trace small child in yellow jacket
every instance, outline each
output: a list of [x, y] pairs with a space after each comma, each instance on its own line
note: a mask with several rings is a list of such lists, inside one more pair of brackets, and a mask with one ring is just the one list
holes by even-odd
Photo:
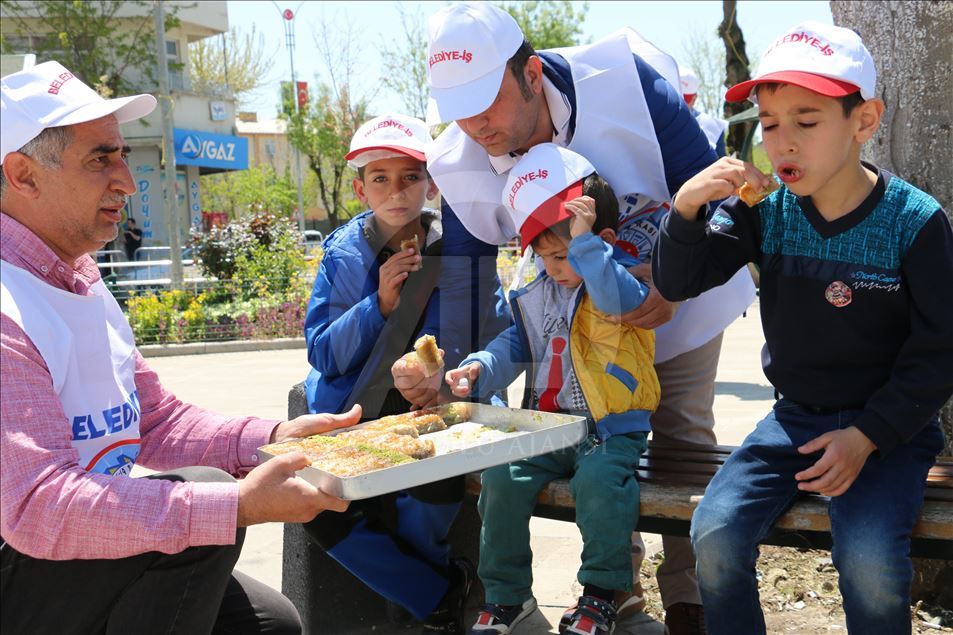
[[482, 522], [479, 574], [486, 590], [486, 601], [469, 633], [479, 635], [507, 634], [537, 608], [531, 589], [532, 579], [529, 522], [539, 491], [555, 478], [570, 476], [576, 503], [576, 517], [584, 545], [578, 579], [584, 586], [583, 596], [563, 616], [559, 632], [592, 635], [610, 632], [632, 589], [630, 538], [639, 510], [639, 486], [634, 475], [650, 429], [649, 420], [659, 401], [659, 386], [654, 367], [654, 333], [614, 321], [611, 317], [637, 308], [648, 294], [648, 288], [626, 270], [637, 261], [614, 245], [619, 206], [615, 194], [585, 158], [551, 143], [534, 146], [511, 171], [502, 198], [519, 229], [523, 246], [531, 245], [546, 269], [536, 280], [511, 295], [510, 304], [515, 324], [445, 377], [454, 395], [485, 394], [507, 387], [523, 370], [528, 371], [523, 408], [583, 414], [589, 419], [589, 435], [576, 446], [484, 471], [479, 506]]

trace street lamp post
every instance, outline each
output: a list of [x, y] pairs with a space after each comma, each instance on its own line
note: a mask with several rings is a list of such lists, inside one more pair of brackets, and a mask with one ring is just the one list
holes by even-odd
[[[295, 45], [294, 26], [294, 21], [303, 2], [299, 3], [295, 10], [287, 9], [282, 10], [276, 2], [271, 0], [282, 16], [284, 25], [286, 46], [288, 50], [291, 70], [291, 88], [296, 114], [300, 114], [300, 108], [297, 90], [294, 62], [294, 49]], [[302, 183], [300, 152], [298, 148], [294, 147], [295, 166], [297, 185], [298, 219], [299, 230], [303, 232], [305, 228]]]

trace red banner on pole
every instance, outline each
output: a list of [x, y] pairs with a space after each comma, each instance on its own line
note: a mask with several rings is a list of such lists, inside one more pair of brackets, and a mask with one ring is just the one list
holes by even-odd
[[300, 111], [306, 109], [308, 102], [308, 86], [307, 82], [296, 82], [297, 98], [297, 102]]

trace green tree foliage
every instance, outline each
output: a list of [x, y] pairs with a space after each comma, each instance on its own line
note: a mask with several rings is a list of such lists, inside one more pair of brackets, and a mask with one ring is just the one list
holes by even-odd
[[[383, 85], [398, 95], [403, 102], [404, 112], [420, 118], [425, 116], [429, 91], [426, 81], [426, 62], [427, 36], [425, 28], [426, 18], [419, 9], [412, 14], [399, 7], [404, 35], [399, 42], [380, 46], [381, 57], [384, 61], [385, 72], [381, 80]], [[521, 2], [504, 2], [499, 5], [513, 16], [535, 49], [540, 50], [550, 48], [576, 45], [581, 43], [582, 26], [589, 5], [585, 2], [578, 10], [566, 0], [544, 0]]]
[[282, 117], [288, 121], [288, 140], [307, 158], [309, 170], [316, 178], [318, 203], [326, 210], [330, 226], [333, 230], [352, 215], [346, 203], [351, 199], [351, 181], [355, 174], [348, 166], [344, 158], [348, 151], [351, 138], [358, 127], [369, 118], [368, 106], [373, 94], [360, 94], [356, 87], [357, 81], [364, 70], [359, 64], [357, 52], [354, 43], [359, 41], [352, 24], [341, 21], [324, 19], [314, 35], [315, 47], [324, 65], [323, 81], [311, 90], [309, 104], [299, 112], [295, 112], [294, 94], [288, 85], [282, 92]]
[[253, 25], [250, 32], [242, 33], [240, 29], [233, 27], [228, 34], [215, 38], [204, 38], [189, 44], [190, 73], [194, 91], [204, 94], [233, 94], [239, 102], [268, 82], [268, 75], [271, 71], [277, 51], [266, 51], [264, 37]]
[[693, 70], [699, 79], [700, 85], [694, 108], [715, 117], [721, 117], [723, 108], [722, 89], [725, 84], [725, 51], [716, 32], [697, 29], [688, 32], [683, 45], [686, 57], [683, 63]]
[[347, 206], [351, 181], [355, 174], [348, 166], [344, 158], [348, 151], [351, 138], [358, 127], [368, 118], [366, 101], [352, 102], [348, 86], [343, 86], [336, 94], [328, 84], [321, 84], [305, 110], [300, 113], [287, 113], [289, 141], [307, 158], [309, 168], [316, 178], [318, 199], [327, 212], [331, 228], [337, 227], [351, 216]]
[[269, 165], [260, 165], [245, 170], [220, 173], [201, 177], [203, 207], [212, 211], [227, 212], [230, 218], [239, 219], [261, 213], [266, 213], [289, 219], [297, 205], [297, 192], [296, 185], [291, 175], [287, 173], [280, 175]]
[[422, 119], [425, 118], [429, 91], [427, 87], [426, 54], [427, 35], [425, 29], [426, 20], [420, 8], [413, 13], [406, 12], [403, 4], [398, 4], [403, 32], [403, 37], [397, 42], [381, 45], [380, 52], [384, 67], [381, 83], [400, 97], [403, 103], [403, 113]]
[[576, 45], [581, 44], [582, 27], [589, 6], [587, 1], [577, 10], [568, 0], [548, 0], [522, 2], [504, 2], [499, 5], [510, 13], [519, 25], [528, 41], [538, 50]]
[[196, 251], [198, 265], [203, 275], [230, 282], [220, 290], [226, 296], [236, 296], [243, 299], [260, 298], [285, 292], [295, 284], [300, 273], [304, 270], [305, 258], [301, 245], [301, 236], [296, 227], [291, 221], [268, 214], [259, 214], [244, 220], [232, 222], [225, 226], [212, 228], [209, 232], [193, 234], [192, 241]]
[[[2, 50], [9, 53], [35, 52], [40, 61], [57, 60], [91, 86], [95, 86], [104, 95], [121, 95], [140, 90], [151, 90], [157, 86], [153, 2], [146, 0], [44, 0], [30, 1], [4, 0], [2, 4], [3, 19], [13, 22], [16, 36], [4, 38]], [[179, 26], [176, 6], [167, 4], [165, 18], [167, 31]], [[181, 64], [170, 64], [170, 70], [180, 70]]]

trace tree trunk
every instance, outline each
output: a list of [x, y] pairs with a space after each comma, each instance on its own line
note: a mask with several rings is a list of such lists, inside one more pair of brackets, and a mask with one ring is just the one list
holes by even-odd
[[[860, 34], [873, 57], [878, 75], [877, 95], [885, 102], [886, 108], [881, 128], [864, 148], [864, 159], [895, 174], [935, 197], [944, 206], [953, 221], [953, 106], [950, 78], [953, 74], [953, 2], [886, 1], [878, 3], [830, 0], [835, 24], [851, 28]], [[948, 586], [953, 576], [953, 564], [918, 559], [915, 564], [914, 600], [923, 599], [953, 608], [953, 594]], [[941, 416], [946, 440], [945, 454], [953, 457], [953, 399], [944, 406]]]
[[[879, 132], [864, 146], [864, 158], [910, 182], [939, 200], [949, 214], [953, 214], [953, 104], [950, 80], [953, 70], [953, 2], [888, 1], [875, 3], [832, 0], [830, 4], [835, 23], [855, 30], [860, 34], [873, 57], [878, 73], [878, 95], [887, 105]], [[944, 409], [944, 426], [947, 443], [945, 454], [953, 457], [953, 407], [949, 402]]]
[[[718, 28], [718, 33], [725, 45], [726, 76], [725, 87], [731, 87], [750, 78], [749, 61], [745, 48], [744, 37], [736, 19], [736, 0], [723, 0], [723, 19]], [[748, 134], [755, 122], [732, 125], [728, 130], [726, 144], [729, 154], [736, 151], [740, 151]], [[725, 102], [724, 113], [726, 119], [749, 108], [751, 104], [745, 101], [736, 103]]]

